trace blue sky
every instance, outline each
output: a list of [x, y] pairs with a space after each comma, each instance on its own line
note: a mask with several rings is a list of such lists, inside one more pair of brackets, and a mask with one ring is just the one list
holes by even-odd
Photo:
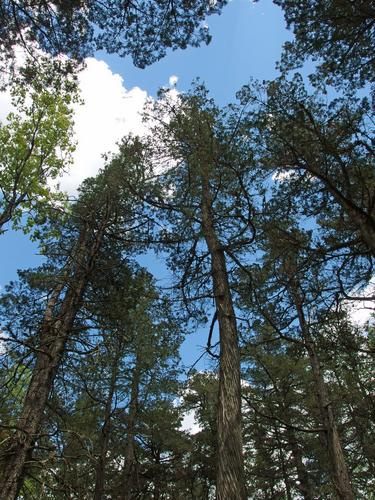
[[[95, 58], [105, 63], [91, 62], [83, 80], [86, 109], [77, 111], [77, 139], [79, 146], [76, 161], [63, 187], [73, 191], [81, 179], [88, 175], [93, 175], [101, 163], [100, 154], [109, 150], [121, 136], [133, 130], [138, 133], [141, 126], [135, 115], [147, 96], [155, 96], [160, 86], [168, 86], [171, 75], [178, 78], [176, 88], [180, 91], [187, 90], [196, 76], [201, 78], [218, 104], [224, 105], [234, 100], [236, 91], [252, 77], [261, 80], [277, 77], [275, 65], [280, 56], [282, 44], [292, 36], [285, 28], [282, 11], [269, 0], [264, 0], [254, 3], [249, 0], [233, 0], [223, 10], [221, 16], [213, 16], [207, 19], [212, 37], [211, 45], [170, 52], [162, 60], [143, 70], [135, 68], [129, 59], [125, 60], [99, 52]], [[0, 253], [0, 287], [17, 277], [17, 270], [39, 265], [40, 258], [37, 254], [37, 247], [22, 234], [10, 230], [1, 236]], [[195, 338], [190, 337], [182, 352], [185, 363], [192, 363], [199, 352], [194, 345], [205, 345], [205, 331]], [[150, 270], [161, 277], [164, 268], [150, 256], [142, 261], [150, 263]], [[103, 139], [103, 134], [105, 141], [95, 149], [98, 142]]]
[[158, 89], [167, 83], [169, 76], [173, 74], [180, 77], [176, 87], [180, 90], [188, 89], [193, 79], [199, 76], [204, 82], [217, 102], [222, 105], [232, 101], [235, 97], [235, 92], [252, 77], [258, 79], [271, 79], [276, 76], [275, 63], [280, 57], [282, 44], [291, 38], [291, 33], [286, 30], [282, 10], [273, 4], [271, 0], [261, 0], [255, 3], [250, 0], [232, 0], [223, 10], [221, 15], [208, 17], [207, 21], [212, 37], [211, 43], [207, 46], [176, 51], [170, 51], [166, 57], [145, 70], [135, 69], [130, 60], [122, 60], [118, 57], [101, 55], [110, 65], [112, 70], [123, 75], [127, 87], [138, 86], [147, 90], [151, 95], [155, 95]]

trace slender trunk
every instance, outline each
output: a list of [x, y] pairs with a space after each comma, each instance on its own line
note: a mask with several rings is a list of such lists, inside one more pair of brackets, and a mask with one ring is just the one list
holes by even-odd
[[313, 500], [314, 496], [307, 472], [302, 459], [302, 453], [295, 435], [295, 431], [291, 428], [287, 426], [286, 433], [287, 440], [291, 451], [294, 463], [296, 468], [299, 484], [298, 488], [303, 496], [304, 500]]
[[278, 452], [283, 478], [286, 490], [286, 496], [287, 500], [293, 500], [292, 497], [290, 483], [289, 476], [284, 459], [285, 449], [281, 440], [281, 439], [277, 425], [274, 422], [274, 430], [277, 443], [278, 447]]
[[162, 489], [162, 487], [159, 475], [160, 465], [161, 462], [160, 457], [160, 452], [156, 450], [155, 456], [156, 472], [154, 480], [154, 484], [153, 499], [156, 500], [160, 500]]
[[100, 246], [103, 233], [99, 230], [93, 243], [88, 241], [88, 231], [86, 227], [80, 234], [74, 261], [75, 271], [58, 311], [55, 311], [64, 285], [57, 286], [47, 306], [45, 316], [39, 332], [39, 348], [31, 379], [16, 430], [8, 445], [7, 462], [0, 488], [0, 500], [12, 500], [17, 498], [24, 478], [26, 461], [31, 457], [32, 450], [40, 429], [46, 404], [58, 369], [62, 359], [67, 341], [75, 320], [76, 315], [80, 307], [83, 294], [90, 275], [96, 254]]
[[0, 235], [3, 231], [3, 226], [8, 223], [12, 219], [13, 215], [14, 212], [19, 205], [24, 201], [26, 197], [26, 193], [21, 194], [17, 197], [16, 192], [8, 202], [3, 210], [0, 214]]
[[123, 491], [122, 500], [129, 500], [133, 497], [134, 489], [137, 485], [138, 480], [137, 477], [137, 467], [134, 440], [135, 428], [138, 411], [139, 387], [140, 370], [138, 356], [136, 359], [132, 380], [129, 410], [127, 421], [127, 435], [125, 447], [125, 451], [123, 475]]
[[212, 199], [207, 170], [203, 169], [201, 191], [202, 230], [211, 258], [211, 268], [213, 283], [213, 291], [219, 327], [220, 341], [219, 399], [218, 406], [218, 447], [217, 500], [242, 500], [246, 498], [244, 475], [242, 440], [241, 396], [240, 375], [240, 359], [237, 327], [226, 266], [225, 255], [214, 227], [212, 212]]
[[332, 179], [321, 171], [320, 167], [312, 166], [310, 165], [307, 169], [313, 175], [322, 181], [326, 188], [334, 197], [348, 215], [359, 231], [362, 239], [372, 254], [375, 255], [375, 222], [374, 217], [363, 209], [357, 206], [355, 202], [339, 190]]
[[330, 463], [332, 483], [339, 498], [345, 500], [355, 500], [354, 492], [352, 488], [348, 471], [340, 439], [334, 417], [332, 407], [324, 381], [319, 359], [316, 351], [315, 344], [311, 337], [304, 313], [302, 304], [302, 300], [298, 291], [298, 285], [292, 280], [292, 288], [291, 295], [296, 308], [301, 332], [309, 358], [312, 370], [315, 392], [321, 420], [326, 433], [327, 450]]
[[96, 479], [93, 500], [102, 500], [104, 492], [104, 485], [106, 461], [106, 456], [107, 454], [111, 428], [112, 403], [116, 384], [118, 369], [120, 349], [112, 367], [111, 377], [109, 390], [105, 406], [104, 415], [104, 422], [100, 433], [99, 442], [99, 455], [95, 473]]
[[[363, 419], [359, 418], [348, 396], [348, 388], [344, 386], [335, 369], [334, 371], [336, 379], [339, 386], [350, 415], [351, 417], [352, 423], [356, 433], [358, 441], [362, 449], [363, 454], [367, 461], [370, 473], [375, 477], [375, 456], [374, 437], [369, 428], [363, 423]], [[359, 389], [358, 393], [361, 393], [363, 398], [366, 398], [366, 394], [363, 394]], [[366, 419], [366, 422], [371, 422], [371, 420]], [[355, 372], [355, 368], [353, 368], [353, 375]]]

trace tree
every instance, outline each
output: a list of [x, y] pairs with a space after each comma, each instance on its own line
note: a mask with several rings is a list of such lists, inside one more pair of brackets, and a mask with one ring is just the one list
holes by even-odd
[[[181, 290], [182, 299], [189, 315], [197, 320], [202, 314], [202, 307], [211, 307], [207, 300], [211, 299], [214, 305], [214, 318], [212, 329], [217, 318], [220, 340], [219, 382], [217, 495], [219, 499], [246, 498], [243, 469], [241, 415], [240, 359], [237, 321], [231, 284], [232, 258], [250, 250], [254, 235], [254, 229], [252, 224], [253, 202], [246, 188], [257, 177], [252, 171], [252, 155], [243, 139], [240, 119], [241, 108], [218, 109], [207, 96], [207, 92], [203, 86], [198, 85], [192, 93], [180, 97], [176, 103], [167, 97], [158, 102], [150, 114], [155, 124], [151, 144], [153, 155], [151, 160], [159, 171], [165, 171], [159, 177], [159, 185], [147, 199], [150, 204], [160, 209], [161, 241], [170, 253], [169, 261], [172, 269], [180, 271], [177, 288]], [[210, 333], [208, 343], [208, 351], [212, 354]]]
[[246, 442], [249, 458], [246, 464], [250, 474], [254, 479], [251, 484], [254, 497], [260, 490], [266, 499], [270, 496], [269, 491], [281, 491], [289, 499], [300, 495], [307, 500], [313, 500], [316, 490], [311, 469], [313, 453], [311, 443], [305, 436], [318, 436], [319, 430], [314, 429], [314, 420], [308, 415], [310, 408], [306, 405], [305, 396], [309, 384], [306, 361], [300, 349], [274, 336], [268, 326], [256, 321], [252, 329], [256, 337], [243, 348], [243, 357], [249, 359], [243, 377], [247, 382], [244, 392], [244, 419]]
[[0, 234], [3, 230], [4, 225], [11, 221], [15, 227], [21, 225], [23, 215], [29, 212], [28, 224], [33, 226], [33, 218], [38, 212], [40, 216], [49, 207], [63, 202], [63, 195], [48, 184], [60, 176], [72, 163], [72, 152], [74, 151], [72, 110], [71, 105], [77, 98], [77, 92], [74, 82], [68, 79], [63, 82], [51, 74], [51, 67], [47, 62], [42, 73], [34, 78], [28, 90], [20, 83], [13, 86], [11, 92], [14, 109], [8, 116], [5, 123], [0, 125], [0, 187], [1, 191], [0, 208]]
[[313, 82], [322, 78], [328, 83], [340, 87], [344, 85], [363, 87], [367, 82], [374, 83], [374, 68], [373, 48], [375, 41], [374, 31], [375, 15], [375, 6], [373, 1], [361, 0], [354, 1], [348, 0], [335, 0], [328, 2], [324, 0], [304, 0], [297, 2], [290, 0], [273, 0], [278, 5], [283, 9], [287, 27], [293, 30], [295, 37], [294, 41], [285, 43], [281, 64], [281, 69], [291, 69], [299, 66], [310, 57], [318, 63], [317, 72], [313, 77]]
[[[119, 163], [103, 172], [96, 180], [87, 180], [81, 191], [80, 198], [72, 209], [72, 213], [65, 227], [57, 222], [53, 232], [48, 228], [52, 236], [47, 246], [52, 266], [48, 270], [53, 273], [44, 277], [44, 291], [47, 295], [44, 312], [37, 323], [33, 336], [35, 358], [33, 362], [31, 379], [13, 436], [8, 440], [5, 455], [7, 459], [7, 465], [3, 475], [1, 494], [4, 499], [16, 498], [22, 483], [25, 472], [25, 464], [32, 451], [39, 434], [45, 408], [58, 370], [66, 351], [66, 346], [71, 336], [78, 312], [82, 306], [86, 290], [93, 276], [101, 271], [97, 266], [100, 256], [106, 253], [106, 246], [110, 244], [113, 252], [116, 246], [112, 236], [121, 234], [125, 241], [127, 237], [136, 239], [135, 235], [147, 229], [147, 220], [137, 218], [135, 210], [134, 199], [123, 187], [119, 181], [130, 166], [130, 158], [136, 161], [138, 148], [137, 140], [122, 146], [123, 154], [121, 168]], [[126, 243], [119, 251], [130, 251], [131, 245]], [[137, 219], [136, 230], [131, 226]], [[131, 175], [137, 175], [135, 168]]]
[[[319, 336], [321, 328], [320, 322], [315, 319], [318, 317], [325, 318], [325, 316], [335, 302], [328, 276], [324, 273], [325, 269], [318, 261], [311, 261], [304, 251], [304, 240], [309, 239], [309, 234], [294, 227], [290, 227], [285, 231], [288, 220], [283, 223], [276, 220], [269, 224], [264, 236], [266, 243], [260, 274], [266, 277], [268, 292], [260, 299], [254, 299], [259, 304], [260, 312], [278, 336], [302, 346], [306, 351], [310, 364], [319, 422], [324, 431], [328, 469], [334, 489], [339, 497], [350, 500], [355, 499], [341, 437], [338, 430], [336, 412], [331, 400], [316, 340]], [[262, 288], [261, 278], [255, 281], [252, 277], [252, 293], [257, 297]]]
[[[249, 134], [252, 138], [259, 162], [276, 178], [287, 177], [287, 182], [281, 186], [280, 191], [287, 190], [283, 203], [289, 203], [291, 209], [300, 216], [315, 217], [317, 223], [331, 229], [330, 236], [336, 235], [336, 244], [356, 248], [358, 253], [364, 253], [363, 244], [373, 256], [375, 252], [375, 220], [373, 206], [375, 191], [373, 160], [372, 121], [368, 99], [340, 98], [328, 103], [318, 94], [308, 95], [299, 74], [290, 82], [283, 78], [263, 85], [246, 85], [239, 94], [240, 99], [249, 106]], [[295, 199], [290, 201], [293, 192]]]
[[196, 46], [203, 42], [208, 43], [210, 39], [209, 32], [203, 24], [205, 16], [220, 12], [227, 0], [211, 2], [206, 0], [192, 1], [179, 0], [175, 1], [165, 0], [160, 1], [137, 0], [133, 2], [128, 1], [112, 0], [108, 2], [76, 0], [68, 2], [58, 0], [52, 1], [23, 1], [5, 0], [0, 5], [0, 48], [2, 53], [1, 66], [7, 66], [14, 57], [16, 46], [23, 46], [29, 52], [33, 53], [36, 61], [38, 57], [35, 46], [54, 56], [64, 54], [78, 62], [100, 50], [115, 53], [122, 57], [131, 55], [135, 64], [142, 68], [165, 56], [167, 48], [185, 48], [189, 45]]

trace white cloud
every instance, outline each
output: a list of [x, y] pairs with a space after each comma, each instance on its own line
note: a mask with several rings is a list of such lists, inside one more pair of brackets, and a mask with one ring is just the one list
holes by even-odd
[[9, 91], [5, 91], [0, 93], [0, 120], [2, 123], [13, 108], [11, 102], [11, 97]]
[[[81, 96], [84, 101], [83, 105], [75, 105], [74, 127], [77, 146], [74, 156], [74, 162], [69, 169], [58, 181], [62, 189], [73, 195], [79, 185], [86, 177], [95, 175], [103, 165], [102, 154], [116, 151], [116, 143], [127, 134], [142, 135], [146, 130], [146, 125], [142, 123], [140, 114], [148, 96], [147, 92], [135, 86], [129, 90], [125, 88], [123, 79], [119, 74], [113, 73], [106, 63], [89, 57], [86, 62], [86, 68], [79, 74], [79, 83], [81, 91]], [[0, 121], [3, 121], [12, 109], [10, 92], [0, 92]]]
[[186, 431], [190, 434], [192, 435], [196, 434], [201, 431], [202, 431], [202, 429], [198, 423], [196, 417], [195, 411], [194, 410], [190, 410], [184, 414], [184, 417], [181, 424], [180, 430]]
[[124, 136], [130, 133], [142, 135], [146, 130], [146, 126], [142, 122], [140, 114], [147, 98], [147, 92], [135, 87], [129, 90], [125, 88], [123, 79], [119, 74], [113, 73], [106, 63], [89, 57], [85, 70], [79, 75], [79, 83], [84, 104], [75, 106], [75, 131], [77, 143], [77, 148], [74, 154], [74, 163], [60, 181], [61, 188], [72, 194], [86, 177], [94, 175], [103, 165], [102, 154], [116, 151], [116, 143]]
[[[375, 308], [373, 300], [365, 300], [361, 301], [348, 301], [346, 302], [349, 308], [350, 316], [353, 322], [357, 323], [358, 325], [363, 326], [371, 318], [371, 314], [375, 313]], [[370, 282], [363, 291], [358, 294], [353, 291], [352, 295], [362, 297], [372, 298], [374, 296], [375, 288], [375, 282]]]
[[169, 85], [171, 86], [175, 86], [177, 83], [179, 79], [178, 76], [175, 75], [171, 75], [169, 78]]

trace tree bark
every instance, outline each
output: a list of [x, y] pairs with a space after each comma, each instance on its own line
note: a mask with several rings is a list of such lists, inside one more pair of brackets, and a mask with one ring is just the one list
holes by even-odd
[[343, 500], [355, 500], [355, 496], [352, 487], [344, 455], [333, 412], [332, 407], [324, 381], [319, 359], [316, 350], [315, 344], [311, 337], [308, 325], [305, 318], [302, 302], [298, 289], [298, 285], [293, 277], [291, 281], [291, 296], [297, 312], [300, 329], [309, 358], [312, 371], [316, 398], [322, 423], [325, 430], [328, 455], [331, 469], [331, 479], [336, 492], [339, 498]]
[[37, 440], [45, 409], [54, 380], [65, 350], [65, 346], [74, 323], [76, 315], [80, 307], [83, 294], [91, 273], [103, 236], [104, 226], [103, 222], [93, 241], [89, 237], [89, 230], [86, 224], [81, 232], [73, 260], [74, 266], [74, 272], [58, 311], [56, 309], [61, 294], [65, 284], [61, 283], [55, 289], [48, 303], [42, 324], [39, 331], [39, 348], [29, 387], [24, 400], [23, 407], [14, 435], [10, 440], [7, 455], [7, 462], [0, 488], [0, 500], [12, 500], [16, 499], [22, 486], [23, 479], [26, 471], [26, 462], [30, 458], [35, 441]]
[[246, 500], [242, 440], [241, 395], [240, 374], [240, 359], [237, 327], [225, 258], [225, 254], [215, 230], [212, 211], [212, 196], [209, 183], [208, 170], [203, 167], [203, 171], [201, 175], [201, 209], [202, 217], [201, 224], [202, 230], [211, 258], [211, 268], [213, 283], [213, 291], [219, 327], [220, 343], [219, 396], [218, 409], [218, 461], [216, 493], [218, 500]]

